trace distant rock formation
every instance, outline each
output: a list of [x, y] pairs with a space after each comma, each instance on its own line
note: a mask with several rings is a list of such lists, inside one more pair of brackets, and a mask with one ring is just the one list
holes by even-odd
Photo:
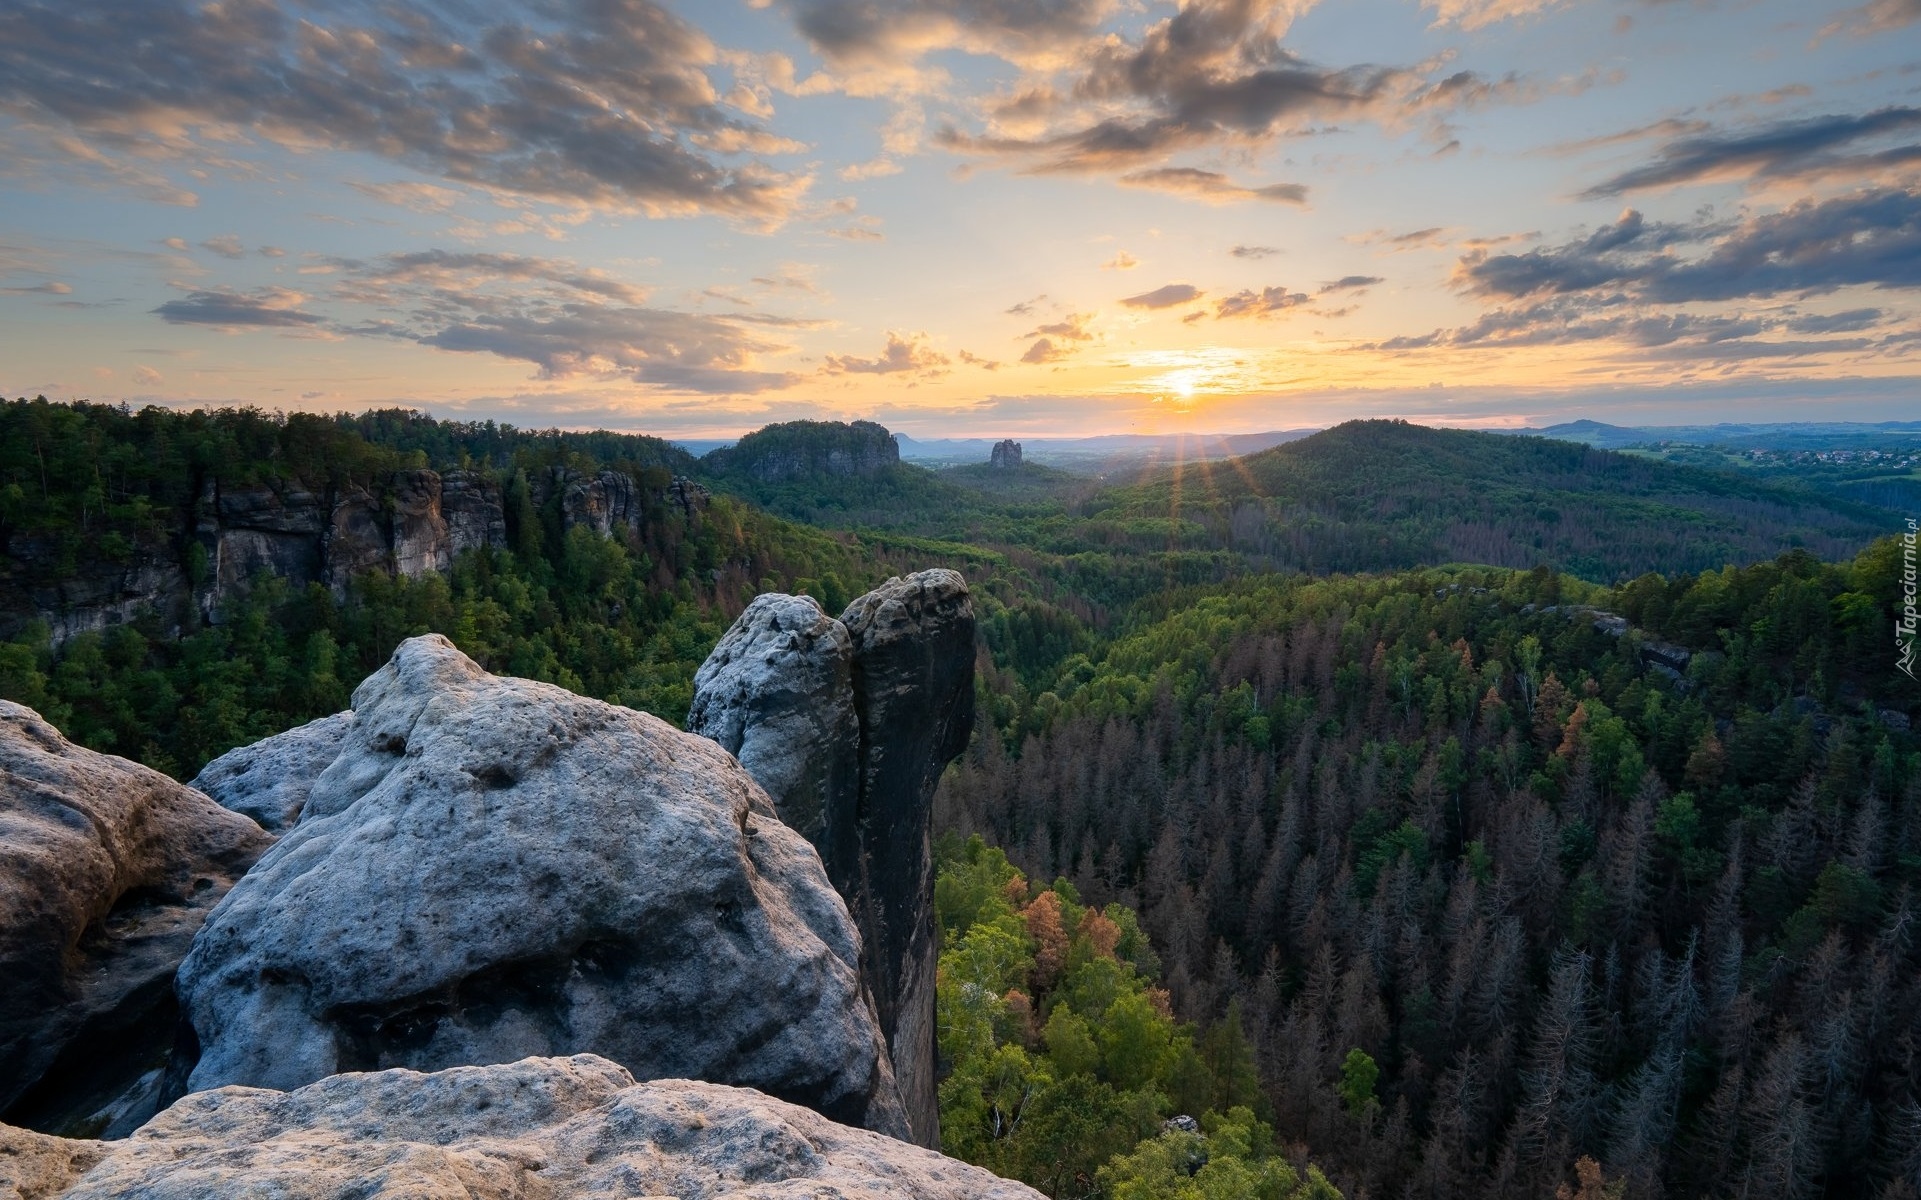
[[784, 820], [809, 834], [860, 928], [864, 951], [862, 970], [876, 1005], [916, 1143], [938, 1145], [938, 1111], [934, 1077], [935, 957], [930, 826], [932, 792], [945, 765], [965, 749], [974, 720], [974, 615], [966, 583], [958, 573], [942, 569], [890, 580], [831, 621], [810, 598], [768, 595], [755, 599], [699, 671], [688, 726], [732, 750], [770, 793]]
[[1039, 1200], [1040, 1193], [935, 1153], [844, 1125], [754, 1091], [680, 1080], [636, 1084], [628, 1072], [601, 1057], [584, 1055], [449, 1069], [428, 1075], [404, 1070], [338, 1075], [285, 1094], [229, 1087], [186, 1097], [125, 1142], [107, 1143], [61, 1139], [0, 1127], [0, 1187], [11, 1183], [10, 1195], [38, 1198], [184, 1200], [271, 1195], [286, 1200], [458, 1195], [479, 1200], [570, 1200], [622, 1196], [676, 1197], [680, 1200], [767, 1200], [832, 1196], [911, 1200]]
[[1004, 439], [993, 446], [990, 458], [990, 466], [999, 469], [1013, 469], [1022, 466], [1022, 447], [1020, 443], [1011, 439]]
[[[646, 1078], [690, 1077], [751, 1086], [842, 1120], [900, 1136], [908, 1132], [880, 1027], [861, 986], [856, 928], [807, 841], [780, 823], [765, 792], [727, 753], [654, 718], [536, 682], [492, 677], [437, 634], [410, 639], [354, 692], [353, 719], [332, 762], [312, 782], [298, 820], [210, 917], [179, 970], [177, 988], [188, 1031], [169, 1071], [172, 1091], [239, 1084], [290, 1089], [341, 1071], [508, 1062], [532, 1054], [600, 1053]], [[291, 748], [264, 746], [259, 759]]]
[[270, 832], [281, 833], [298, 819], [314, 781], [334, 761], [354, 723], [354, 714], [347, 710], [230, 751], [208, 763], [190, 785], [226, 808], [246, 816]]
[[73, 745], [29, 708], [0, 700], [0, 1109], [10, 1121], [52, 1125], [86, 1124], [124, 1134], [151, 1113], [175, 1020], [173, 973], [208, 913], [273, 840], [255, 824], [145, 766]]
[[[296, 479], [230, 486], [217, 477], [207, 478], [189, 514], [192, 532], [183, 546], [137, 545], [125, 563], [97, 564], [8, 600], [9, 610], [0, 613], [0, 637], [34, 618], [46, 622], [56, 645], [83, 631], [103, 629], [153, 611], [178, 628], [193, 611], [203, 620], [218, 621], [222, 608], [263, 572], [287, 580], [295, 589], [320, 582], [340, 594], [354, 577], [370, 570], [413, 579], [448, 570], [463, 550], [507, 545], [502, 488], [492, 477], [473, 470], [393, 472], [373, 486], [310, 487]], [[626, 473], [604, 470], [589, 476], [559, 466], [528, 481], [536, 507], [557, 495], [563, 529], [585, 524], [603, 536], [643, 526], [650, 505], [692, 520], [709, 502], [707, 489], [677, 476], [659, 486], [645, 486]], [[9, 545], [9, 556], [28, 566], [53, 552], [22, 536]]]
[[701, 461], [716, 473], [743, 476], [764, 483], [823, 476], [874, 476], [900, 464], [899, 446], [890, 432], [881, 425], [867, 421], [837, 422], [798, 421], [771, 425], [742, 437], [734, 447], [713, 450]]

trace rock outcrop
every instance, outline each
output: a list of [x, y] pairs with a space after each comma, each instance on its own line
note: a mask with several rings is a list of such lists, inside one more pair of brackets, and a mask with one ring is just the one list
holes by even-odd
[[[916, 1142], [938, 1145], [938, 1113], [934, 1079], [935, 955], [930, 827], [932, 793], [944, 767], [965, 749], [974, 719], [974, 616], [966, 582], [957, 572], [942, 569], [894, 579], [850, 605], [836, 622], [807, 597], [761, 596], [743, 613], [698, 673], [688, 726], [732, 750], [768, 791], [786, 821], [808, 832], [860, 928], [864, 949], [862, 970], [880, 1018]], [[858, 738], [848, 741], [849, 713]]]
[[0, 700], [0, 1109], [9, 1120], [51, 1127], [120, 1125], [122, 1133], [150, 1113], [175, 1022], [173, 973], [211, 908], [273, 841], [257, 825], [147, 767], [72, 745], [29, 708]]
[[743, 476], [766, 484], [794, 479], [839, 476], [872, 476], [884, 473], [900, 463], [899, 445], [887, 428], [871, 421], [839, 422], [797, 421], [771, 425], [742, 437], [735, 446], [711, 451], [702, 461], [706, 467], [718, 473]]
[[1022, 466], [1022, 447], [1020, 443], [1011, 439], [1004, 439], [993, 446], [990, 455], [990, 466], [997, 469], [1013, 469]]
[[278, 834], [298, 820], [314, 781], [336, 759], [355, 720], [350, 710], [319, 719], [255, 743], [234, 749], [208, 763], [190, 785], [229, 810], [245, 815], [270, 832]]
[[214, 911], [178, 972], [178, 993], [189, 1033], [172, 1069], [175, 1089], [241, 1084], [290, 1089], [341, 1071], [499, 1063], [537, 1054], [600, 1053], [644, 1078], [690, 1077], [752, 1086], [842, 1120], [899, 1135], [907, 1131], [882, 1034], [859, 980], [859, 935], [813, 848], [779, 821], [765, 793], [728, 753], [650, 717], [535, 682], [490, 676], [440, 636], [412, 638], [355, 691], [353, 721], [333, 762], [313, 781], [298, 821]]
[[677, 1080], [636, 1084], [629, 1072], [602, 1058], [584, 1055], [421, 1073], [405, 1070], [338, 1075], [288, 1093], [232, 1087], [186, 1097], [123, 1143], [77, 1142], [0, 1129], [0, 1190], [10, 1181], [20, 1196], [93, 1200], [137, 1195], [153, 1200], [272, 1196], [287, 1200], [443, 1196], [490, 1200], [674, 1197], [678, 1200], [1038, 1200], [1040, 1193], [938, 1154], [827, 1120], [816, 1113], [745, 1089]]

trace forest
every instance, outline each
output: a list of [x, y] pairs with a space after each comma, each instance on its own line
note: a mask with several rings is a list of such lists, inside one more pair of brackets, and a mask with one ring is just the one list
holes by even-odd
[[[1895, 669], [1890, 629], [1903, 569], [1896, 514], [1778, 482], [1540, 440], [1359, 422], [1243, 459], [1102, 482], [1037, 468], [925, 470], [892, 462], [851, 478], [805, 473], [772, 481], [638, 435], [537, 433], [395, 412], [319, 418], [234, 410], [193, 414], [21, 401], [0, 405], [0, 589], [16, 620], [0, 652], [0, 696], [33, 706], [76, 740], [189, 778], [214, 754], [337, 709], [401, 637], [438, 630], [485, 665], [682, 720], [694, 670], [746, 601], [762, 590], [809, 592], [832, 610], [891, 574], [944, 564], [967, 575], [979, 615], [977, 736], [938, 791], [944, 1147], [1060, 1196], [1921, 1198], [1921, 960], [1913, 923], [1921, 874], [1921, 689]], [[411, 580], [371, 571], [339, 590], [260, 579], [209, 623], [134, 621], [60, 642], [18, 609], [32, 579], [135, 553], [188, 555], [193, 501], [209, 472], [365, 480], [420, 466], [488, 472], [508, 496], [506, 546], [466, 552], [447, 573]], [[698, 478], [715, 493], [699, 513], [658, 512], [620, 538], [565, 528], [514, 482], [555, 465]]]

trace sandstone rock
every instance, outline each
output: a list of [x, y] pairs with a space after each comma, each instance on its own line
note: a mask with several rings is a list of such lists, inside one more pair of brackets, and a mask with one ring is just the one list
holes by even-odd
[[394, 572], [402, 577], [417, 578], [449, 569], [453, 560], [453, 549], [442, 511], [442, 479], [436, 472], [422, 469], [398, 472], [393, 478], [388, 501], [389, 536]]
[[732, 753], [772, 798], [782, 821], [815, 845], [836, 887], [855, 877], [861, 739], [851, 678], [852, 644], [845, 626], [825, 613], [813, 598], [769, 593], [751, 602], [697, 672], [687, 729], [714, 740]]
[[457, 470], [444, 473], [441, 478], [441, 515], [445, 522], [450, 559], [470, 549], [506, 546], [507, 538], [503, 501], [500, 488], [490, 480], [474, 471]]
[[[971, 1166], [862, 1130], [852, 1129], [755, 1091], [679, 1080], [635, 1084], [627, 1071], [600, 1057], [581, 1055], [420, 1074], [406, 1069], [335, 1076], [286, 1094], [234, 1087], [187, 1096], [128, 1140], [107, 1146], [42, 1139], [21, 1145], [19, 1174], [52, 1183], [36, 1194], [90, 1200], [137, 1195], [152, 1200], [271, 1196], [286, 1200], [333, 1200], [438, 1196], [493, 1200], [671, 1197], [688, 1200], [1037, 1200], [1039, 1193]], [[0, 1137], [0, 1153], [21, 1141]], [[97, 1160], [77, 1182], [66, 1181]]]
[[270, 832], [281, 833], [298, 819], [313, 783], [334, 760], [353, 725], [354, 715], [348, 710], [230, 751], [208, 763], [190, 785], [226, 808], [245, 815]]
[[1013, 469], [1022, 466], [1022, 447], [1020, 443], [1011, 439], [1004, 439], [993, 446], [990, 455], [990, 466], [997, 469]]
[[954, 571], [936, 570], [893, 580], [853, 603], [839, 621], [828, 619], [812, 599], [768, 594], [753, 601], [698, 671], [688, 727], [727, 746], [767, 790], [784, 819], [811, 838], [860, 928], [865, 952], [862, 969], [886, 1038], [916, 1142], [938, 1145], [934, 1065], [934, 932], [930, 829], [932, 792], [944, 767], [965, 748], [973, 720], [974, 617], [965, 581]]
[[195, 1090], [235, 1083], [289, 1089], [340, 1071], [506, 1062], [532, 1054], [599, 1052], [646, 1078], [691, 1077], [751, 1085], [846, 1121], [906, 1132], [883, 1038], [859, 982], [857, 933], [811, 846], [778, 821], [764, 791], [719, 747], [644, 715], [533, 682], [491, 677], [437, 634], [410, 640], [354, 693], [354, 721], [337, 757], [313, 783], [300, 820], [216, 909], [178, 973], [178, 995], [201, 1053], [186, 1083]]
[[[134, 1081], [148, 1074], [151, 1089], [174, 1033], [173, 973], [208, 912], [273, 840], [252, 822], [146, 767], [72, 745], [29, 708], [0, 700], [0, 1109], [14, 1122], [55, 1128], [85, 1121], [121, 1098]], [[127, 1128], [145, 1115], [127, 1110]]]
[[946, 765], [965, 750], [973, 728], [975, 619], [966, 582], [956, 571], [939, 569], [892, 580], [853, 602], [840, 618], [852, 639], [855, 700], [862, 733], [859, 811], [861, 879], [852, 907], [866, 948], [870, 983], [916, 1142], [938, 1145], [938, 1112], [934, 1073], [936, 939], [930, 830], [933, 792]]

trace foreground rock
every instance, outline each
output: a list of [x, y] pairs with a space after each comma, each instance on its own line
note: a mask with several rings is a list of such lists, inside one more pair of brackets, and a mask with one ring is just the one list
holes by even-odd
[[830, 621], [811, 598], [764, 595], [748, 607], [697, 674], [688, 727], [733, 751], [773, 798], [784, 820], [809, 835], [858, 922], [866, 953], [861, 967], [878, 1012], [916, 1143], [938, 1145], [938, 1114], [934, 1075], [935, 955], [930, 828], [932, 794], [945, 765], [965, 749], [973, 724], [974, 616], [965, 580], [944, 568], [890, 580]]
[[354, 693], [354, 719], [337, 756], [313, 783], [299, 821], [214, 912], [179, 971], [178, 993], [200, 1055], [176, 1054], [174, 1087], [198, 1090], [232, 1084], [290, 1089], [338, 1072], [498, 1063], [533, 1055], [593, 1052], [615, 1060], [641, 1078], [698, 1078], [753, 1086], [845, 1121], [903, 1135], [907, 1131], [881, 1033], [859, 981], [857, 933], [810, 845], [778, 821], [765, 793], [726, 752], [651, 717], [530, 681], [492, 677], [436, 634], [409, 640]]
[[149, 1114], [175, 1021], [172, 974], [210, 910], [273, 840], [257, 826], [197, 792], [134, 762], [74, 746], [29, 708], [0, 700], [0, 1110], [13, 1122], [55, 1127], [120, 1125], [122, 1133]]
[[353, 725], [354, 713], [348, 711], [319, 719], [258, 742], [234, 749], [208, 763], [190, 785], [226, 808], [249, 817], [266, 830], [279, 833], [297, 821], [314, 781], [334, 761]]
[[584, 1055], [422, 1074], [404, 1070], [336, 1076], [287, 1094], [232, 1087], [186, 1097], [126, 1141], [105, 1146], [0, 1130], [0, 1189], [11, 1170], [20, 1194], [78, 1200], [136, 1195], [154, 1200], [271, 1195], [286, 1200], [443, 1196], [491, 1200], [674, 1197], [680, 1200], [815, 1200], [822, 1197], [916, 1200], [1035, 1200], [1040, 1193], [929, 1151], [846, 1126], [750, 1090], [678, 1080], [636, 1084], [627, 1071], [599, 1057]]

